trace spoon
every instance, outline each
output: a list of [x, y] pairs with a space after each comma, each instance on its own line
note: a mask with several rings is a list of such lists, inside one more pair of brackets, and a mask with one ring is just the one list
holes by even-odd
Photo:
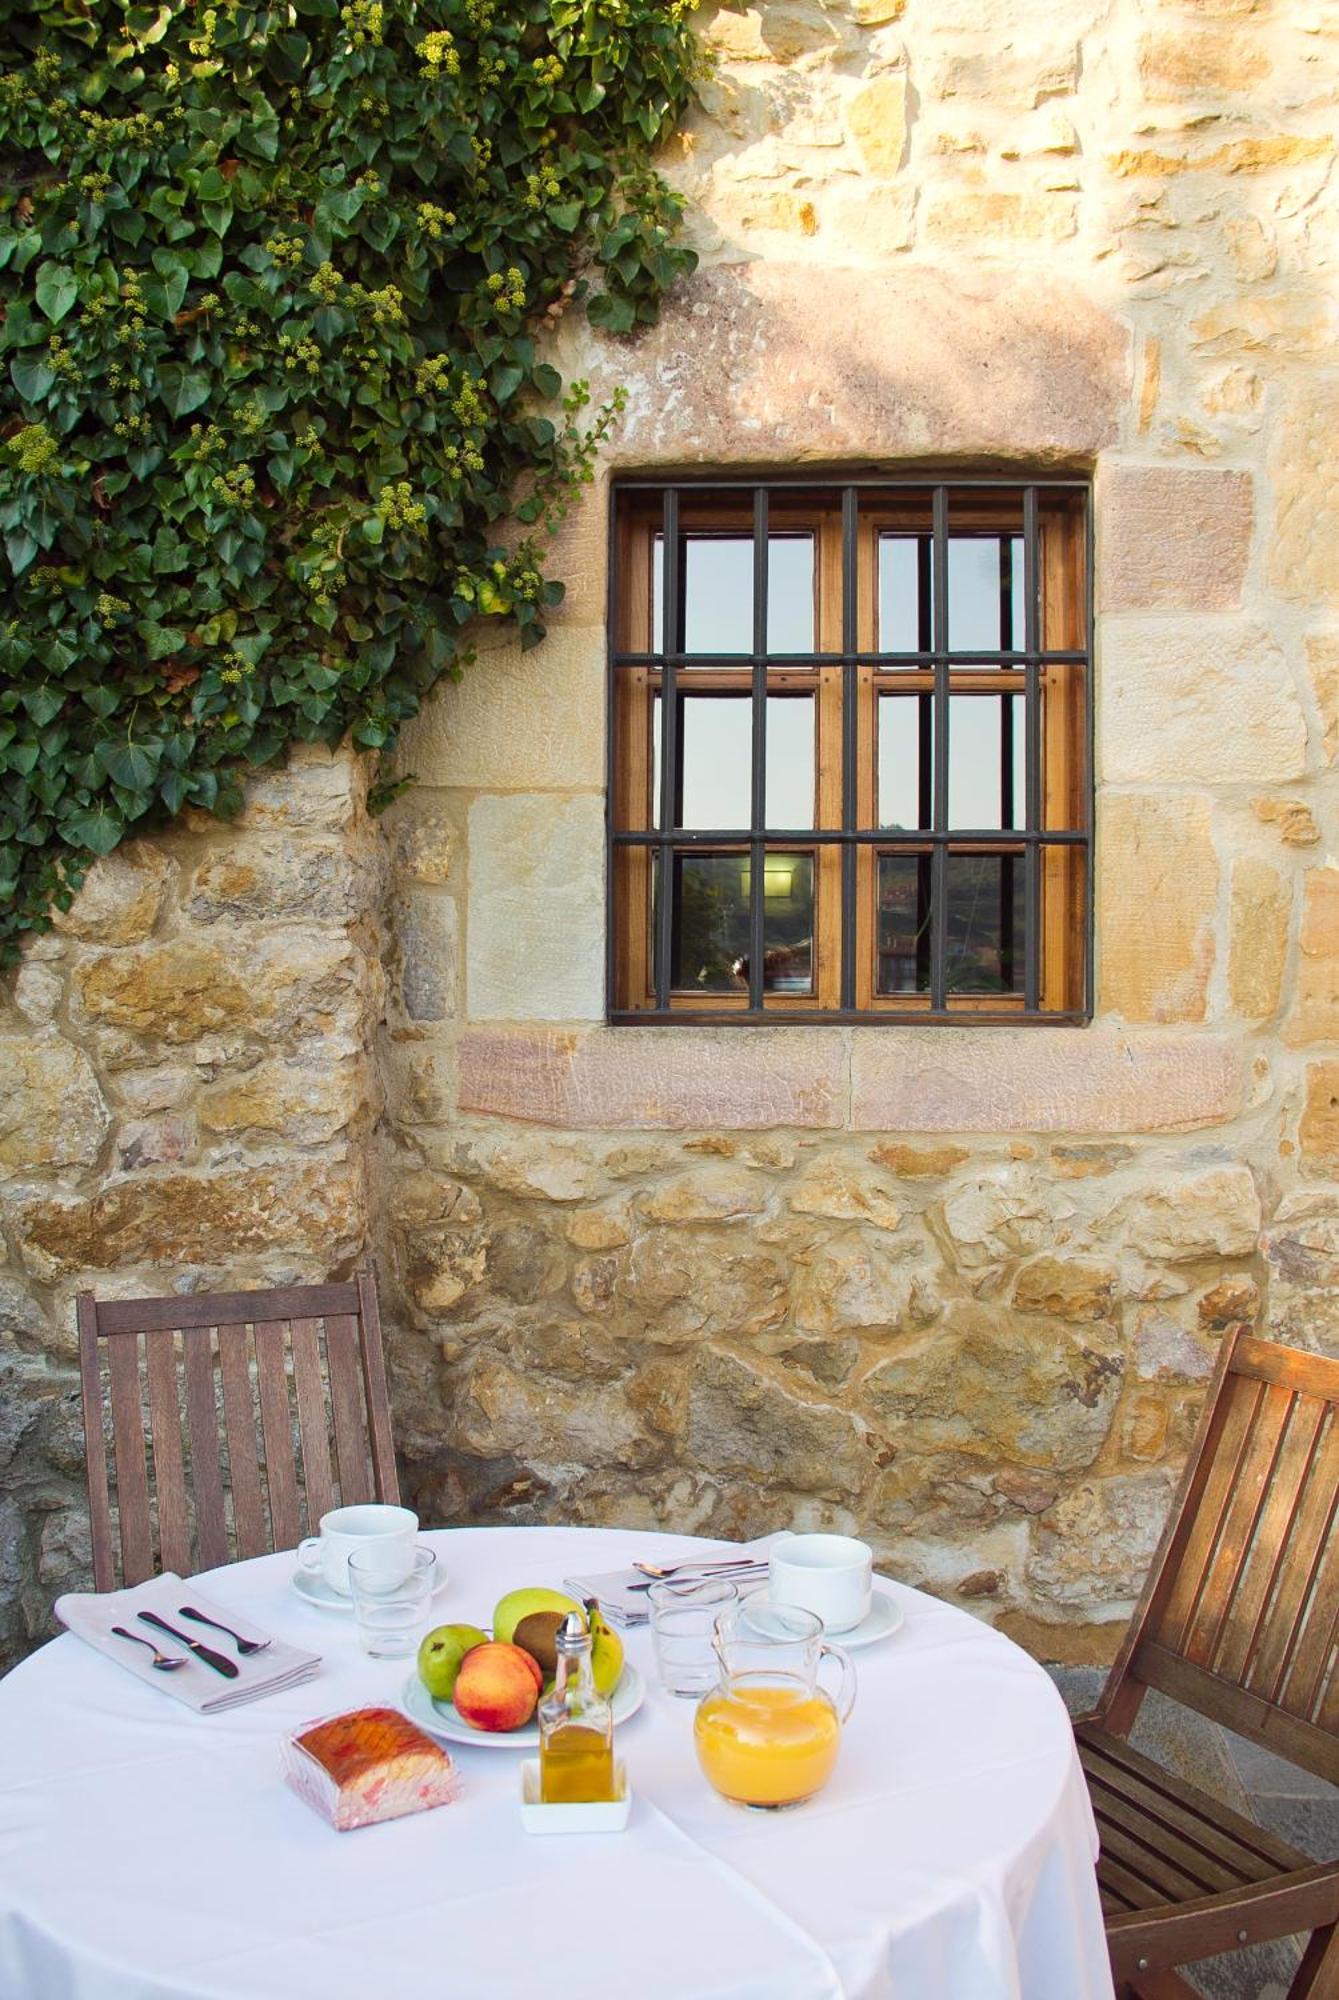
[[233, 1639], [241, 1656], [248, 1657], [268, 1649], [273, 1640], [256, 1641], [243, 1638], [225, 1625], [201, 1613], [193, 1607], [182, 1607], [177, 1615], [222, 1632]]
[[147, 1646], [153, 1653], [153, 1667], [164, 1672], [170, 1672], [189, 1664], [183, 1658], [165, 1655], [150, 1641], [121, 1627], [112, 1628], [113, 1634], [140, 1645]]

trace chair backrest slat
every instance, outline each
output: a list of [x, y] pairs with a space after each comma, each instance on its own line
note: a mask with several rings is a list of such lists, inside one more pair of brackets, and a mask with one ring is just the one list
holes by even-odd
[[152, 1541], [138, 1343], [127, 1339], [108, 1350], [108, 1364], [118, 1515], [123, 1570], [129, 1582], [139, 1582], [153, 1573]]
[[106, 1590], [168, 1568], [186, 1574], [275, 1548], [291, 1547], [336, 1504], [399, 1500], [373, 1273], [365, 1271], [350, 1283], [100, 1304], [82, 1294], [78, 1314], [95, 1586]]
[[[277, 1344], [278, 1366], [258, 1366], [257, 1383], [259, 1394], [272, 1536], [276, 1547], [295, 1546], [302, 1533], [292, 1412], [284, 1352]], [[261, 1326], [256, 1327], [258, 1357], [262, 1351]]]
[[161, 1568], [184, 1574], [191, 1567], [191, 1532], [182, 1447], [182, 1421], [175, 1331], [159, 1328], [145, 1334], [146, 1371], [148, 1387]]
[[247, 1327], [243, 1324], [219, 1325], [218, 1349], [236, 1551], [242, 1559], [265, 1552], [267, 1540], [256, 1439], [257, 1428], [247, 1350]]
[[294, 1376], [305, 1477], [309, 1533], [316, 1531], [321, 1516], [334, 1507], [334, 1489], [324, 1385], [322, 1374], [317, 1321], [303, 1318], [292, 1320], [290, 1334]]
[[373, 1499], [373, 1492], [366, 1425], [363, 1418], [356, 1322], [350, 1315], [327, 1315], [325, 1322], [328, 1374], [340, 1492], [343, 1504], [356, 1504]]
[[1113, 1728], [1130, 1727], [1142, 1686], [1153, 1686], [1333, 1779], [1339, 1772], [1339, 1749], [1330, 1733], [1339, 1717], [1339, 1535], [1339, 1362], [1237, 1333], [1227, 1337], [1182, 1489], [1103, 1698], [1101, 1712]]
[[212, 1327], [203, 1327], [183, 1341], [187, 1424], [199, 1567], [211, 1568], [228, 1561], [228, 1540], [219, 1438]]

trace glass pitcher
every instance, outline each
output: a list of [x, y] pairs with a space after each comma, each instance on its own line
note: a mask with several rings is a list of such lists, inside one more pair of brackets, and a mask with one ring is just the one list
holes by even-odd
[[[728, 1608], [716, 1619], [714, 1645], [720, 1669], [720, 1683], [697, 1706], [694, 1728], [697, 1757], [708, 1780], [728, 1801], [758, 1809], [775, 1809], [799, 1804], [822, 1788], [835, 1765], [842, 1727], [854, 1705], [856, 1681], [853, 1665], [841, 1649], [824, 1641], [822, 1620], [806, 1610], [753, 1598]], [[825, 1656], [839, 1663], [840, 1683], [835, 1698], [819, 1685], [818, 1672]]]

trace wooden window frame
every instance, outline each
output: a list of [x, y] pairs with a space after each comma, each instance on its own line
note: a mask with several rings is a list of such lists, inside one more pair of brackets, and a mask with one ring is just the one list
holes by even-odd
[[[613, 1024], [853, 1021], [896, 1024], [1084, 1023], [1092, 1013], [1092, 541], [1089, 485], [1083, 480], [919, 476], [899, 478], [617, 482], [610, 531], [607, 1010]], [[813, 853], [815, 902], [810, 993], [764, 990], [762, 889], [751, 871], [749, 990], [702, 994], [669, 987], [672, 909], [652, 914], [654, 869], [686, 853], [739, 854], [753, 865], [772, 852]], [[950, 855], [1015, 855], [1024, 873], [1023, 977], [1020, 991], [948, 991], [948, 915], [933, 925], [931, 991], [877, 991], [879, 854], [927, 854], [939, 908], [944, 912]], [[751, 823], [721, 838], [654, 824], [653, 716], [665, 692], [661, 782], [680, 769], [675, 738], [683, 693], [732, 693], [753, 699]], [[753, 649], [702, 665], [684, 651], [653, 651], [653, 554], [658, 536], [675, 549], [703, 531], [753, 539]], [[950, 697], [972, 693], [1023, 698], [1025, 808], [1006, 829], [954, 829], [948, 825], [948, 745], [942, 723]], [[1024, 567], [1023, 644], [954, 654], [944, 627], [950, 540], [964, 531], [1022, 537]], [[934, 762], [934, 828], [887, 832], [876, 825], [879, 701], [889, 694], [928, 697]], [[759, 763], [764, 758], [766, 694], [811, 692], [815, 702], [815, 803], [812, 832], [764, 825]], [[814, 535], [815, 649], [802, 655], [768, 654], [766, 593], [769, 538], [792, 529]], [[900, 529], [918, 536], [932, 571], [915, 654], [880, 654], [877, 627], [879, 536]], [[676, 602], [678, 562], [662, 571], [669, 638], [685, 637]]]

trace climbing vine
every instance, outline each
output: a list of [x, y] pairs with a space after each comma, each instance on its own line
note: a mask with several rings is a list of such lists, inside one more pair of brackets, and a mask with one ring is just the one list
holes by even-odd
[[303, 739], [385, 748], [436, 681], [467, 663], [472, 620], [504, 619], [531, 645], [563, 589], [544, 570], [545, 537], [590, 469], [616, 410], [590, 410], [584, 383], [563, 384], [539, 338], [572, 306], [616, 334], [655, 320], [662, 294], [695, 260], [677, 240], [681, 203], [650, 163], [687, 104], [696, 65], [686, 0], [291, 0], [283, 4], [39, 0], [0, 25], [0, 412], [0, 959], [68, 902], [93, 856], [190, 805], [224, 815], [240, 805], [243, 775]]

